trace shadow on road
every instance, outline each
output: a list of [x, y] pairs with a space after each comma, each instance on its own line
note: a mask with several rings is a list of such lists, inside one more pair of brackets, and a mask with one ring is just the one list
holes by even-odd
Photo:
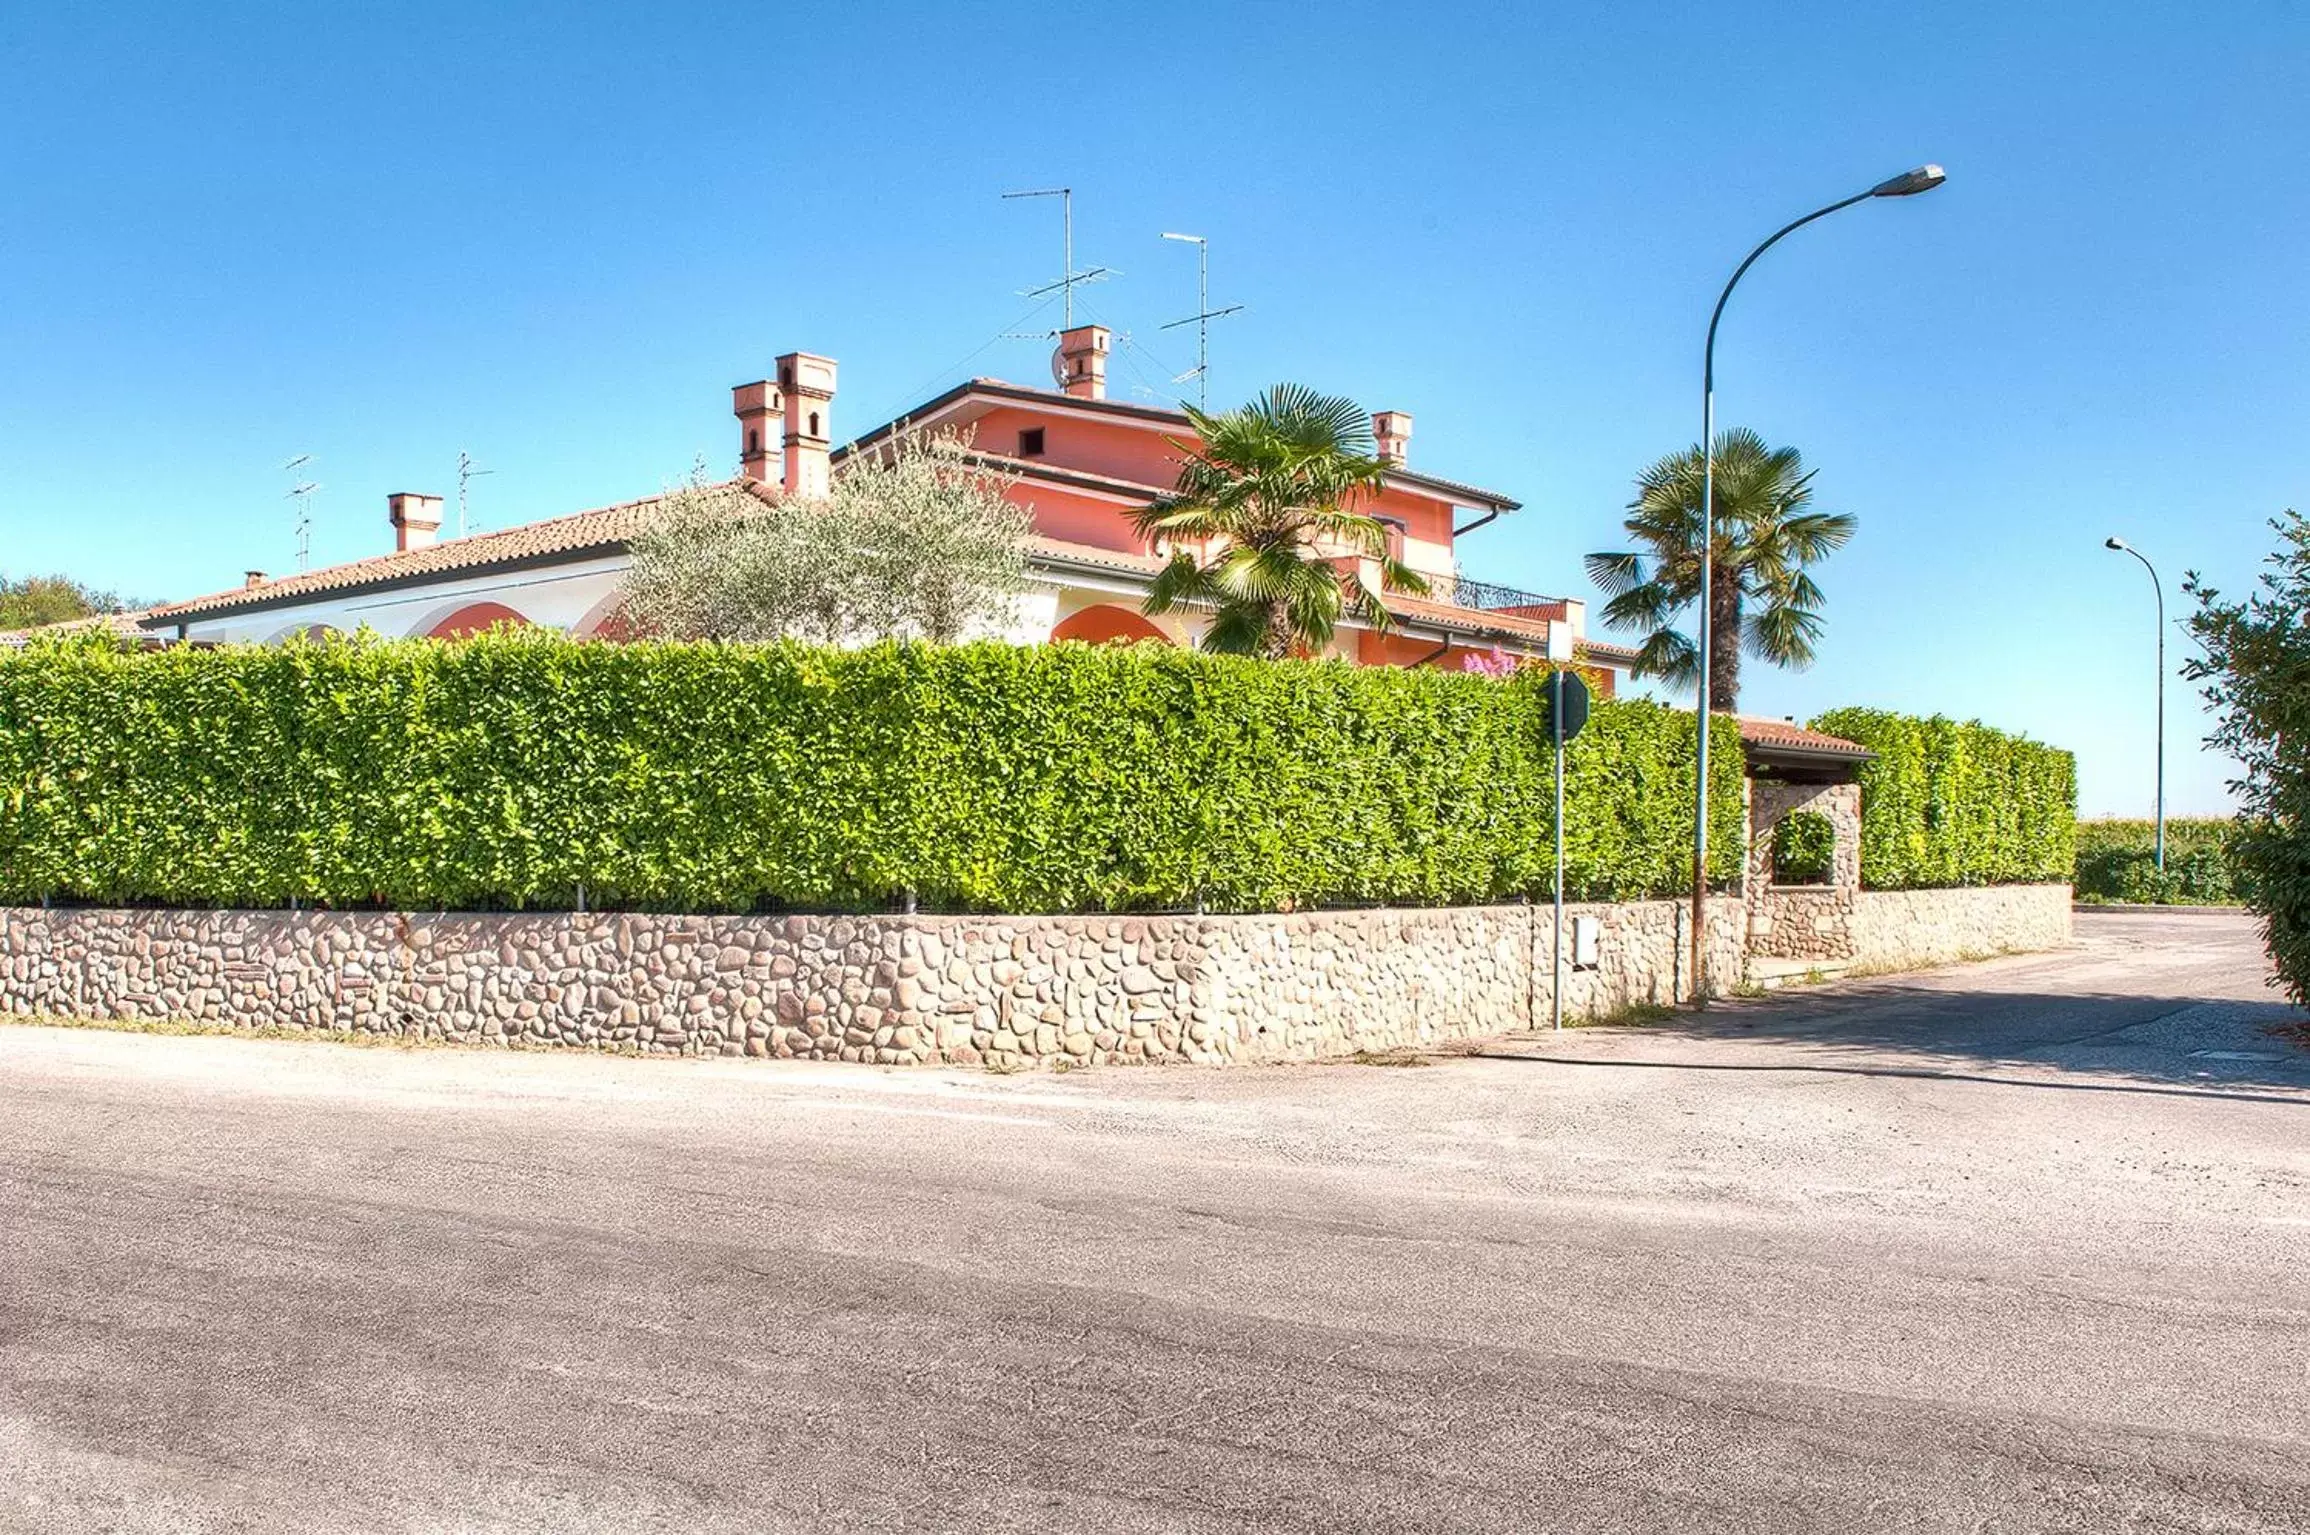
[[[2310, 1047], [2271, 1031], [2304, 1017], [2266, 985], [2270, 970], [2254, 920], [2241, 914], [2182, 914], [2116, 909], [2078, 914], [2075, 944], [2061, 951], [1898, 977], [1857, 980], [1727, 1001], [1644, 1028], [1642, 1037], [1679, 1041], [1662, 1062], [1709, 1069], [1802, 1070], [1880, 1075], [1967, 1076], [2014, 1085], [2194, 1093], [2258, 1087], [2310, 1091]], [[1633, 1065], [1634, 1035], [1615, 1030], [1616, 1047], [1595, 1054]], [[1568, 1059], [1589, 1053], [1576, 1045], [1534, 1040], [1534, 1051]], [[1994, 1067], [2032, 1068], [2014, 1076], [1986, 1074]]]
[[[2300, 1092], [2278, 1093], [2251, 1090], [2261, 1084], [2233, 1075], [2194, 1086], [2170, 1085], [2152, 1081], [2068, 1080], [2052, 1077], [2001, 1076], [1959, 1069], [1860, 1063], [1837, 1064], [1813, 1061], [1763, 1061], [1727, 1062], [1586, 1056], [1535, 1051], [1470, 1051], [1465, 1058], [1540, 1064], [1685, 1071], [1810, 1074], [1968, 1082], [2023, 1088], [2073, 1092], [2137, 1094], [2187, 1098], [2213, 1098], [2310, 1108], [2310, 1098]], [[2279, 1083], [2310, 1090], [2310, 1068]]]
[[[2310, 1089], [2310, 1046], [2272, 1031], [2304, 1020], [2266, 985], [2269, 967], [2254, 920], [2239, 914], [2180, 914], [2114, 909], [2078, 914], [2075, 944], [2061, 951], [1897, 977], [1856, 980], [1727, 1000], [1644, 1027], [1531, 1038], [1496, 1054], [1506, 1057], [1635, 1067], [1949, 1077], [2020, 1086], [2241, 1097], [2240, 1089], [2287, 1089], [2268, 1101], [2298, 1104]], [[1642, 1041], [1659, 1041], [1649, 1060]], [[2028, 1068], [2008, 1076], [1989, 1068]]]

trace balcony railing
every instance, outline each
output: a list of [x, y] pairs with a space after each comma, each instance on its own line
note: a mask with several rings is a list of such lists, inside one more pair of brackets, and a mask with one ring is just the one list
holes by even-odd
[[1563, 599], [1462, 576], [1450, 578], [1431, 578], [1431, 598], [1462, 607], [1487, 611], [1523, 611], [1528, 616], [1545, 616], [1546, 610], [1559, 608]]

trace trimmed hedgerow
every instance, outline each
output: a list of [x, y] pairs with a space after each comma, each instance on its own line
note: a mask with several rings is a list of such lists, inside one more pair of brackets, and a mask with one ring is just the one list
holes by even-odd
[[1892, 889], [2070, 881], [2074, 869], [2075, 764], [2071, 753], [1982, 725], [1848, 707], [1812, 720], [1812, 728], [1854, 740], [1877, 753], [1861, 770], [1861, 882], [1869, 889]]
[[[480, 910], [591, 905], [704, 911], [881, 908], [910, 895], [932, 910], [1291, 909], [1323, 904], [1475, 902], [1546, 893], [1550, 877], [1550, 763], [1539, 680], [1233, 659], [1151, 647], [603, 645], [515, 631], [456, 642], [351, 641], [136, 652], [87, 641], [0, 654], [0, 899]], [[1692, 749], [1690, 716], [1632, 700], [1601, 704], [1568, 753], [1568, 892], [1587, 898], [1674, 893], [1688, 878]], [[1740, 826], [1740, 757], [1730, 720], [1717, 720], [1712, 820]], [[1720, 881], [1741, 867], [1737, 834], [1715, 850]]]
[[2155, 823], [2149, 819], [2082, 819], [2076, 827], [2076, 894], [2085, 902], [2208, 905], [2234, 904], [2240, 901], [2230, 846], [2238, 824], [2231, 818], [2169, 818], [2166, 823], [2166, 867], [2161, 875], [2156, 864]]

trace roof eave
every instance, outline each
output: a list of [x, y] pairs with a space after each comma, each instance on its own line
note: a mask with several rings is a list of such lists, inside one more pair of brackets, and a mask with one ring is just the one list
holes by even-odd
[[284, 594], [266, 594], [262, 588], [251, 588], [248, 597], [205, 606], [189, 604], [154, 610], [139, 621], [141, 627], [155, 631], [236, 616], [318, 604], [344, 598], [427, 585], [443, 585], [475, 578], [609, 557], [628, 552], [631, 540], [618, 539], [437, 570], [400, 574]]
[[[881, 443], [905, 425], [939, 414], [973, 394], [1010, 402], [1125, 417], [1186, 429], [1192, 424], [1178, 412], [1108, 400], [1088, 400], [985, 379], [974, 379], [961, 382], [834, 451], [829, 460], [837, 463], [853, 454]], [[1391, 464], [1385, 478], [1431, 494], [1439, 494], [1456, 504], [1506, 513], [1522, 509], [1522, 502], [1491, 491]]]

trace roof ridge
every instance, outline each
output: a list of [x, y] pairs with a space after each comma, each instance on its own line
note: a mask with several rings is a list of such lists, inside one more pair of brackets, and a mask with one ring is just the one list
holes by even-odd
[[[677, 493], [674, 487], [642, 497], [425, 544], [411, 549], [388, 551], [270, 579], [259, 585], [228, 588], [152, 607], [144, 615], [149, 619], [167, 619], [192, 611], [228, 610], [245, 602], [271, 602], [292, 595], [319, 595], [361, 583], [347, 575], [386, 577], [398, 569], [452, 573], [469, 565], [486, 566], [496, 551], [590, 519], [609, 519], [658, 503]], [[741, 478], [707, 483], [706, 489], [754, 488], [754, 482]]]

